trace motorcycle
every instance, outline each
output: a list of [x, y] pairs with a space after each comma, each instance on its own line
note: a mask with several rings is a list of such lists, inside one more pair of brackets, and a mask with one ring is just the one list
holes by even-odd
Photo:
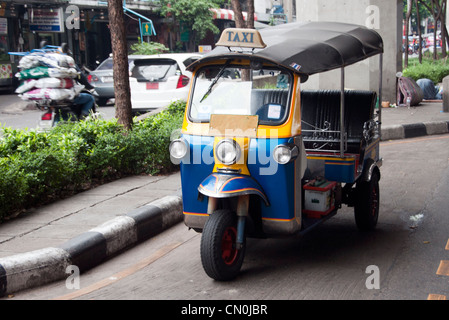
[[[38, 124], [38, 128], [42, 131], [48, 130], [55, 126], [59, 123], [64, 121], [65, 122], [69, 121], [74, 122], [82, 120], [81, 109], [81, 105], [76, 105], [70, 100], [37, 100], [36, 103], [36, 107], [42, 111], [43, 111], [39, 120]], [[87, 93], [93, 95], [96, 101], [97, 99], [95, 90], [82, 90], [81, 92]], [[93, 115], [97, 114], [97, 104], [95, 103], [91, 111]]]
[[[78, 105], [74, 103], [73, 98], [80, 93], [86, 93], [94, 97], [94, 102], [91, 111], [96, 114], [98, 95], [87, 80], [85, 73], [76, 64], [71, 56], [70, 51], [66, 43], [56, 46], [47, 45], [45, 41], [41, 41], [40, 49], [34, 49], [29, 52], [7, 52], [11, 55], [16, 55], [24, 57], [20, 60], [19, 67], [22, 71], [15, 75], [22, 80], [22, 85], [18, 87], [16, 91], [23, 100], [27, 100], [34, 101], [37, 108], [43, 111], [38, 124], [38, 131], [44, 131], [50, 129], [58, 123], [62, 121], [78, 121], [82, 119], [82, 104]], [[59, 89], [71, 89], [70, 93], [59, 93]], [[77, 82], [82, 85], [82, 89], [73, 87]], [[43, 67], [44, 71], [37, 69]], [[70, 80], [78, 78], [76, 81]]]

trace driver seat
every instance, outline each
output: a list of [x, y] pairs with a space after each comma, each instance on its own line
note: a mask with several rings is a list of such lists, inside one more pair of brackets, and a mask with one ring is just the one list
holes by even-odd
[[[252, 92], [252, 107], [257, 108], [257, 110], [255, 114], [259, 116], [259, 121], [274, 121], [282, 119], [285, 113], [286, 108], [288, 99], [288, 90], [278, 89], [254, 89]], [[277, 120], [276, 118], [268, 117], [269, 110], [270, 108], [270, 104], [280, 105], [280, 116]]]

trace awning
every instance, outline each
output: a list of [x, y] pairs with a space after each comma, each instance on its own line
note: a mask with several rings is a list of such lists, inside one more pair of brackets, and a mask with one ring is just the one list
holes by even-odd
[[[218, 9], [212, 8], [210, 9], [213, 13], [213, 19], [233, 20], [234, 20], [234, 12], [233, 10], [225, 9]], [[243, 16], [243, 18], [246, 22], [248, 13], [246, 12], [242, 12]], [[257, 16], [258, 15], [254, 14], [254, 21], [257, 21]]]

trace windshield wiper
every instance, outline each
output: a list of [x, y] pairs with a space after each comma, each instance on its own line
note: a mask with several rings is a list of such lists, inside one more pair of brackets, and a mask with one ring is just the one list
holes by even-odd
[[213, 80], [207, 91], [203, 96], [200, 101], [200, 103], [211, 93], [212, 89], [221, 77], [223, 74], [225, 70], [229, 65], [231, 62], [231, 60], [228, 60], [220, 70], [216, 77]]

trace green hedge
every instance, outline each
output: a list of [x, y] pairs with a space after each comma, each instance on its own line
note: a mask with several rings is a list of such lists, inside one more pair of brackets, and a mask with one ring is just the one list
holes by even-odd
[[405, 77], [409, 77], [415, 80], [426, 78], [432, 80], [436, 84], [441, 83], [445, 76], [449, 75], [449, 64], [447, 64], [445, 59], [437, 60], [436, 61], [429, 59], [423, 59], [422, 64], [420, 64], [417, 58], [409, 60], [408, 68], [403, 70], [403, 74]]
[[84, 190], [94, 184], [102, 183], [128, 175], [166, 173], [176, 170], [176, 166], [171, 163], [168, 151], [171, 133], [181, 127], [186, 102], [180, 101], [172, 104], [161, 113], [134, 123], [133, 130], [127, 132], [118, 124], [116, 119], [109, 120], [95, 119], [78, 122], [64, 123], [47, 132], [39, 133], [33, 130], [18, 130], [5, 127], [0, 128], [0, 220], [22, 210], [38, 205]]

